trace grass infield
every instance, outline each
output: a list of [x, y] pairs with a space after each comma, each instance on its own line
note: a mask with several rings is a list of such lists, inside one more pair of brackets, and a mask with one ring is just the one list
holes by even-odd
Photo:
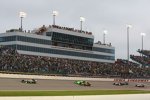
[[0, 91], [0, 96], [73, 96], [88, 95], [109, 95], [124, 94], [141, 94], [150, 93], [150, 91], [134, 90], [90, 90], [88, 91]]

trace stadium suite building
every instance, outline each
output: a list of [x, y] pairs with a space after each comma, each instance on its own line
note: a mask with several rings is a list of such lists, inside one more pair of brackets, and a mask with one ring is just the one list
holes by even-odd
[[42, 56], [54, 57], [61, 58], [74, 59], [79, 60], [90, 61], [103, 62], [110, 63], [114, 63], [115, 61], [115, 48], [111, 46], [111, 44], [108, 45], [104, 44], [99, 43], [101, 42], [94, 43], [94, 37], [91, 32], [88, 32], [77, 30], [73, 28], [62, 27], [54, 25], [46, 27], [43, 25], [42, 27], [34, 30], [30, 32], [23, 31], [15, 29], [12, 29], [5, 32], [7, 33], [1, 33], [0, 36], [0, 45], [6, 46], [11, 48], [16, 49], [19, 54], [31, 55]]

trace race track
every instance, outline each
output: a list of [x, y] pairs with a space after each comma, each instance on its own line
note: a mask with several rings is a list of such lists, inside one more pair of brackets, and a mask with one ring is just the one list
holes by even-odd
[[112, 85], [113, 83], [114, 82], [104, 81], [89, 81], [92, 85], [91, 87], [81, 86], [74, 84], [74, 81], [72, 80], [60, 80], [44, 79], [37, 79], [37, 84], [31, 84], [21, 83], [21, 80], [24, 78], [0, 78], [0, 90], [47, 90], [45, 91], [50, 90], [48, 91], [57, 90], [55, 91], [62, 90], [150, 90], [150, 83], [145, 83], [144, 82], [145, 86], [144, 88], [135, 87], [135, 84], [137, 83], [131, 82], [130, 81], [129, 85], [120, 86], [116, 86]]

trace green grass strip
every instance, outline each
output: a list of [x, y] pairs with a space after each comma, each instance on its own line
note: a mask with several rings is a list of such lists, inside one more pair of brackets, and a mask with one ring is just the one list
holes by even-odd
[[90, 91], [0, 91], [0, 96], [73, 96], [88, 95], [108, 95], [123, 94], [141, 94], [150, 93], [150, 91], [134, 90], [90, 90], [92, 91], [88, 90]]

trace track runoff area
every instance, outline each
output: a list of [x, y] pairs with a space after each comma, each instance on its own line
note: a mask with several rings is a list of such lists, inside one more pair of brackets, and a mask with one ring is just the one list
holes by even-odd
[[[32, 75], [28, 75], [8, 74], [0, 74], [0, 96], [63, 96], [82, 95], [100, 95], [119, 94], [137, 94], [150, 93], [150, 80], [146, 79], [119, 79], [101, 78], [94, 78], [74, 77], [70, 77], [50, 76], [44, 76]], [[90, 83], [92, 85], [90, 86], [86, 86], [75, 84], [75, 80], [76, 82], [78, 80], [82, 80]], [[23, 80], [32, 80], [30, 79], [34, 79], [36, 80], [36, 84], [24, 83], [20, 82]], [[114, 83], [121, 83], [126, 82], [129, 84], [127, 85], [114, 85]], [[144, 84], [144, 87], [138, 87], [134, 86], [137, 84]]]

